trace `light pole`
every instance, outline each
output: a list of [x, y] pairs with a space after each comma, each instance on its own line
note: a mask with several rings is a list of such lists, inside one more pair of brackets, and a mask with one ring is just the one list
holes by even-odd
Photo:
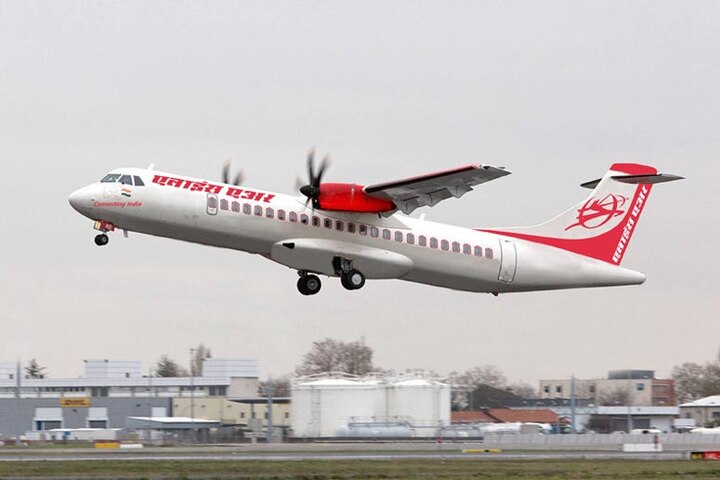
[[194, 408], [195, 407], [194, 402], [194, 358], [195, 348], [190, 348], [190, 379], [191, 401], [191, 421], [192, 439], [192, 443], [195, 443], [196, 434], [195, 429], [195, 424], [194, 419], [195, 415]]
[[272, 437], [273, 431], [273, 419], [272, 415], [273, 399], [273, 389], [272, 378], [269, 376], [267, 384], [267, 419], [268, 423], [267, 428], [266, 443], [272, 443], [273, 439]]

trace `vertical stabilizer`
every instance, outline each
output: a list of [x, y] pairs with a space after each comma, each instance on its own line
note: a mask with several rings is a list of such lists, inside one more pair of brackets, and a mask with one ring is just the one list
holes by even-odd
[[658, 174], [654, 167], [638, 164], [618, 163], [612, 165], [606, 174], [600, 179], [582, 185], [594, 189], [588, 198], [549, 221], [537, 226], [482, 230], [489, 232], [552, 246], [597, 259], [616, 265], [620, 264], [646, 204], [653, 184], [676, 180], [682, 178], [674, 175]]

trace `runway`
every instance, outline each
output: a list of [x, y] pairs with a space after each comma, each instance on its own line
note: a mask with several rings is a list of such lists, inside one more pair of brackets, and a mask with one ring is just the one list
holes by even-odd
[[393, 460], [434, 459], [439, 461], [448, 460], [478, 461], [493, 460], [606, 460], [610, 459], [659, 460], [680, 460], [688, 458], [685, 452], [642, 453], [569, 451], [557, 452], [513, 452], [469, 454], [456, 451], [420, 452], [343, 452], [270, 452], [266, 453], [214, 452], [203, 453], [198, 451], [158, 452], [148, 452], [144, 453], [119, 451], [113, 452], [90, 452], [86, 453], [54, 452], [42, 452], [34, 451], [21, 454], [4, 453], [0, 455], [0, 462], [75, 461], [225, 461], [232, 462], [255, 461], [306, 461]]

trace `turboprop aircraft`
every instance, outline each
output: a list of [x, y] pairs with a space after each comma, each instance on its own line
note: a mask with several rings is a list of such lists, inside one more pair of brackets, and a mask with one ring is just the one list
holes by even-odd
[[243, 186], [239, 175], [231, 182], [227, 163], [221, 183], [143, 168], [121, 168], [108, 173], [100, 181], [73, 192], [68, 199], [74, 209], [95, 222], [97, 246], [107, 245], [109, 231], [135, 232], [254, 253], [298, 271], [297, 289], [304, 295], [316, 295], [321, 289], [320, 275], [339, 278], [346, 290], [359, 290], [368, 279], [397, 279], [472, 292], [498, 293], [642, 284], [646, 275], [620, 266], [654, 184], [682, 179], [677, 175], [659, 174], [654, 167], [630, 163], [614, 163], [602, 178], [581, 185], [593, 191], [586, 199], [545, 223], [529, 227], [493, 228], [463, 228], [407, 216], [420, 207], [431, 207], [451, 197], [459, 198], [479, 185], [511, 174], [506, 169], [479, 163], [392, 182], [364, 186], [351, 183], [322, 183], [328, 163], [327, 156], [316, 170], [312, 150], [307, 159], [309, 183], [299, 188], [301, 195], [286, 195]]

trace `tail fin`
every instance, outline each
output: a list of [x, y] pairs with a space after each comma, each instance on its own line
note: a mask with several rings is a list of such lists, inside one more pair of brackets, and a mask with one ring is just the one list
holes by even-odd
[[644, 165], [619, 163], [612, 165], [607, 173], [601, 179], [586, 183], [581, 186], [595, 189], [587, 199], [547, 222], [536, 226], [484, 231], [544, 244], [560, 248], [617, 265], [620, 264], [654, 184], [681, 179], [678, 175], [658, 174], [654, 167]]

